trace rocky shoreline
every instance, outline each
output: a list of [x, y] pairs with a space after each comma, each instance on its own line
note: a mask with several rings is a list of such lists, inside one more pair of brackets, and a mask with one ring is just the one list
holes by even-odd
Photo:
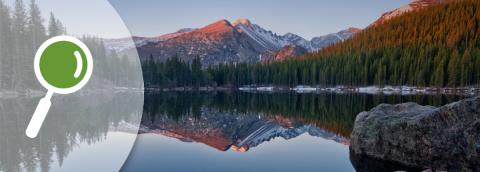
[[294, 87], [270, 86], [244, 86], [237, 89], [241, 91], [260, 92], [290, 91], [298, 93], [308, 93], [323, 92], [346, 93], [354, 93], [377, 94], [387, 94], [404, 95], [427, 94], [446, 94], [469, 95], [474, 95], [480, 93], [480, 87], [462, 87], [452, 88], [446, 87], [442, 88], [432, 87], [406, 86], [343, 86], [341, 85], [333, 87], [314, 86], [304, 85], [299, 85]]
[[441, 107], [423, 106], [413, 103], [406, 103], [394, 105], [385, 104], [381, 104], [367, 112], [361, 112], [356, 118], [351, 138], [350, 152], [357, 157], [365, 156], [369, 158], [388, 161], [414, 168], [423, 169], [457, 171], [475, 171], [480, 168], [480, 97], [474, 97], [449, 104]]

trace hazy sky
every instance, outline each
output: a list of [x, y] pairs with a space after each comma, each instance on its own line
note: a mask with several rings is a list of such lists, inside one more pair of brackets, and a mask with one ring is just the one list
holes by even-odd
[[[182, 28], [196, 28], [204, 26], [220, 19], [226, 19], [232, 21], [238, 18], [248, 18], [254, 23], [259, 25], [278, 34], [283, 34], [290, 32], [297, 34], [305, 38], [309, 39], [315, 36], [319, 36], [340, 31], [349, 27], [358, 27], [363, 28], [367, 26], [385, 12], [409, 3], [410, 0], [239, 0], [235, 1], [229, 0], [101, 0], [83, 1], [79, 0], [37, 0], [46, 21], [51, 11], [67, 26], [68, 34], [90, 34], [108, 38], [115, 38], [128, 36], [128, 31], [124, 28], [121, 19], [117, 16], [119, 14], [133, 35], [140, 36], [155, 36], [176, 31]], [[8, 4], [13, 5], [13, 0], [5, 0]], [[30, 0], [24, 0], [27, 7]], [[108, 1], [112, 4], [115, 10], [109, 5]]]
[[154, 36], [174, 32], [181, 28], [197, 28], [221, 19], [226, 19], [232, 21], [238, 18], [248, 18], [254, 23], [279, 34], [283, 34], [289, 32], [295, 33], [308, 39], [313, 37], [335, 32], [352, 26], [363, 28], [367, 26], [385, 12], [409, 3], [409, 0], [293, 0], [238, 0], [234, 1], [230, 0], [109, 0], [124, 20], [133, 35], [144, 36]]

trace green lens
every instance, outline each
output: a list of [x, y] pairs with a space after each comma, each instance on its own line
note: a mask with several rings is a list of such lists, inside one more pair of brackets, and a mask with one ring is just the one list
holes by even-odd
[[[40, 60], [40, 71], [45, 81], [54, 87], [64, 89], [73, 87], [81, 81], [85, 75], [87, 67], [87, 60], [85, 54], [79, 46], [71, 42], [65, 41], [61, 41], [54, 43], [47, 47], [42, 54]], [[77, 50], [80, 55], [82, 60], [77, 62], [77, 59], [74, 54]], [[77, 77], [74, 75], [77, 70], [80, 70], [80, 75]], [[81, 69], [77, 69], [77, 63], [82, 63]]]

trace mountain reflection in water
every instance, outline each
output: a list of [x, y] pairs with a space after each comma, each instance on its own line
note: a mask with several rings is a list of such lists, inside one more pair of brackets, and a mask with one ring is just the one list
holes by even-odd
[[156, 133], [178, 139], [184, 142], [196, 142], [204, 144], [221, 151], [233, 150], [243, 152], [248, 151], [252, 148], [278, 137], [289, 140], [305, 133], [309, 135], [337, 142], [349, 146], [349, 136], [351, 132], [356, 114], [369, 109], [381, 103], [398, 103], [410, 101], [437, 106], [453, 101], [459, 98], [454, 96], [435, 95], [397, 96], [358, 94], [306, 94], [272, 93], [267, 94], [238, 92], [229, 93], [221, 92], [212, 93], [192, 92], [162, 92], [158, 93], [145, 93], [144, 112], [140, 129], [140, 133]]
[[312, 124], [306, 123], [301, 119], [290, 118], [279, 115], [273, 115], [261, 113], [241, 112], [222, 112], [218, 110], [213, 110], [209, 108], [201, 108], [199, 117], [184, 116], [174, 119], [164, 116], [159, 117], [152, 121], [144, 122], [141, 128], [141, 133], [158, 133], [167, 136], [176, 138], [186, 142], [198, 142], [203, 143], [218, 150], [225, 151], [230, 148], [236, 151], [245, 152], [251, 148], [277, 137], [281, 137], [287, 140], [298, 136], [302, 134], [307, 133], [312, 136], [320, 137], [342, 143], [348, 144], [348, 139], [331, 132], [319, 128]]
[[144, 106], [140, 132], [134, 147], [128, 159], [122, 168], [122, 171], [228, 171], [232, 172], [251, 171], [363, 171], [372, 167], [364, 164], [381, 164], [374, 168], [381, 171], [401, 170], [405, 168], [380, 162], [367, 160], [362, 157], [350, 157], [349, 150], [349, 137], [352, 130], [355, 118], [358, 113], [369, 109], [382, 103], [398, 103], [414, 101], [420, 104], [439, 106], [462, 98], [457, 96], [435, 95], [411, 95], [405, 96], [395, 95], [346, 94], [324, 93], [301, 94], [291, 93], [204, 92], [193, 92], [147, 92], [144, 96]]

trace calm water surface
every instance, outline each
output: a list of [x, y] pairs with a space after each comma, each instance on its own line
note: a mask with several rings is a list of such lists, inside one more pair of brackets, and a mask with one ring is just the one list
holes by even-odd
[[46, 172], [51, 171], [68, 172], [101, 171], [118, 171], [128, 156], [136, 140], [137, 130], [141, 120], [143, 100], [143, 93], [113, 93], [109, 92], [84, 95], [80, 94], [67, 96], [55, 95], [52, 99], [52, 106], [38, 136], [34, 139], [28, 138], [25, 134], [25, 130], [35, 109], [40, 97], [30, 97], [14, 96], [10, 97], [0, 96], [0, 172], [30, 172], [39, 171]]
[[[222, 93], [176, 92], [145, 93], [144, 110], [140, 130], [135, 146], [123, 168], [123, 171], [274, 171], [357, 171], [368, 171], [374, 168], [383, 169], [389, 169], [390, 164], [373, 162], [360, 158], [351, 158], [349, 154], [349, 138], [353, 125], [355, 117], [359, 112], [367, 110], [381, 103], [399, 103], [412, 101], [424, 105], [440, 106], [462, 98], [458, 96], [432, 95], [411, 95], [407, 96], [391, 95], [345, 94], [248, 93], [242, 92]], [[364, 167], [370, 163], [377, 167]], [[402, 169], [403, 167], [394, 166], [393, 169]]]

